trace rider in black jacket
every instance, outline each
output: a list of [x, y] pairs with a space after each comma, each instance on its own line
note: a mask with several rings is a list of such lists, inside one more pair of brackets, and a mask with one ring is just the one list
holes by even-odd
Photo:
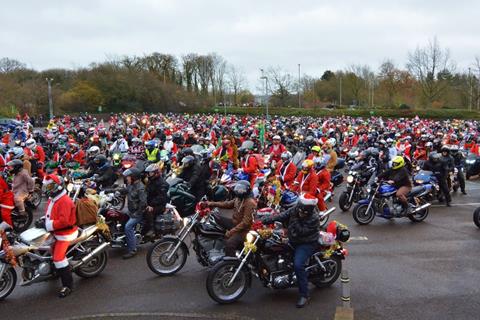
[[433, 172], [436, 177], [438, 181], [440, 190], [445, 198], [446, 204], [448, 206], [450, 206], [451, 198], [448, 186], [447, 181], [449, 170], [447, 162], [442, 161], [442, 155], [436, 152], [431, 152], [429, 156], [429, 160], [424, 163], [423, 168], [424, 170], [428, 170]]
[[301, 196], [296, 206], [274, 217], [264, 219], [262, 222], [265, 224], [269, 224], [275, 221], [285, 222], [288, 226], [288, 235], [290, 243], [295, 248], [294, 269], [298, 283], [300, 297], [297, 303], [298, 308], [304, 307], [309, 300], [308, 287], [308, 276], [305, 268], [305, 264], [315, 251], [319, 235], [319, 218], [315, 211], [318, 201], [317, 197], [307, 194]]
[[465, 166], [466, 159], [464, 154], [461, 152], [459, 152], [459, 147], [456, 145], [454, 145], [450, 147], [451, 156], [453, 157], [454, 165], [454, 166], [457, 170], [457, 176], [462, 194], [466, 195], [465, 184], [465, 178], [464, 174]]
[[159, 166], [156, 164], [151, 164], [144, 170], [148, 175], [148, 181], [146, 185], [147, 199], [147, 205], [145, 215], [145, 222], [144, 229], [147, 237], [153, 237], [154, 233], [153, 226], [156, 216], [163, 213], [165, 209], [168, 199], [167, 194], [169, 186], [162, 176]]
[[107, 158], [102, 154], [95, 156], [94, 161], [96, 168], [87, 175], [87, 177], [95, 176], [95, 181], [97, 185], [103, 187], [101, 188], [106, 188], [110, 187], [114, 184], [117, 179], [117, 177], [114, 172], [112, 166], [108, 162]]
[[206, 194], [206, 188], [205, 181], [202, 180], [202, 171], [200, 166], [194, 157], [189, 155], [182, 159], [182, 172], [177, 176], [187, 182], [190, 186], [191, 193], [199, 200]]

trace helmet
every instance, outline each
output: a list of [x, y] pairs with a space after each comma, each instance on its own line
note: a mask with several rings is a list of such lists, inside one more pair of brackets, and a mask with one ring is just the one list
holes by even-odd
[[99, 154], [100, 152], [100, 150], [98, 146], [93, 146], [88, 149], [88, 151], [89, 155], [93, 157]]
[[26, 142], [26, 147], [32, 150], [36, 147], [36, 142], [32, 137], [30, 140], [29, 138]]
[[151, 177], [159, 173], [160, 171], [160, 166], [159, 168], [158, 164], [154, 163], [155, 164], [150, 164], [145, 170], [146, 173], [147, 171], [148, 176]]
[[187, 148], [183, 148], [182, 150], [182, 154], [185, 156], [192, 156], [193, 158], [194, 154], [194, 153], [192, 149], [188, 147]]
[[306, 159], [308, 160], [304, 160], [302, 164], [302, 171], [307, 171], [311, 169], [313, 167], [314, 163], [312, 160]]
[[243, 156], [247, 155], [249, 150], [247, 148], [243, 148], [243, 147], [239, 149], [238, 150], [239, 156]]
[[450, 153], [450, 149], [449, 146], [444, 145], [443, 147], [442, 145], [441, 151], [442, 153], [447, 152], [445, 153]]
[[274, 140], [280, 141], [281, 139], [282, 138], [278, 135], [273, 136], [273, 137], [272, 141], [273, 140], [276, 141]]
[[48, 161], [45, 165], [45, 169], [47, 173], [51, 173], [56, 171], [55, 170], [58, 168], [58, 162], [54, 161]]
[[304, 194], [299, 197], [298, 203], [298, 207], [301, 211], [312, 214], [314, 210], [317, 205], [318, 201], [318, 198], [310, 194]]
[[392, 164], [392, 169], [396, 170], [401, 168], [405, 166], [405, 161], [403, 157], [401, 156], [397, 156], [393, 159]]
[[22, 147], [14, 147], [8, 151], [10, 152], [8, 153], [13, 153], [13, 157], [12, 155], [11, 159], [21, 159], [24, 155], [24, 151]]
[[43, 191], [48, 197], [52, 198], [56, 196], [61, 192], [63, 191], [63, 180], [59, 178], [56, 174], [50, 174], [46, 175], [43, 181]]
[[429, 156], [429, 160], [433, 162], [437, 162], [441, 159], [441, 155], [437, 152], [431, 152]]
[[251, 193], [251, 189], [250, 182], [244, 180], [240, 180], [242, 181], [239, 181], [234, 185], [233, 192], [236, 198], [244, 198], [248, 197]]
[[195, 158], [193, 156], [189, 155], [182, 159], [182, 165], [184, 168], [188, 168], [192, 166], [193, 166], [194, 162], [195, 162]]
[[97, 155], [94, 159], [94, 162], [100, 167], [101, 167], [106, 164], [108, 160], [107, 159], [105, 155], [101, 154]]
[[314, 146], [310, 149], [314, 152], [318, 152], [318, 154], [321, 150], [320, 146]]
[[334, 138], [329, 138], [327, 142], [329, 143], [331, 147], [334, 147], [336, 144], [336, 139]]
[[387, 142], [383, 139], [382, 138], [379, 142], [380, 145], [386, 146], [387, 144]]
[[425, 145], [425, 147], [429, 148], [433, 148], [433, 143], [429, 141], [429, 143], [428, 141]]
[[139, 179], [141, 175], [141, 171], [137, 168], [136, 167], [128, 169], [123, 172], [123, 176], [126, 177], [130, 176], [134, 179]]
[[292, 153], [288, 151], [286, 151], [281, 154], [281, 159], [284, 161], [288, 161], [292, 159]]
[[226, 201], [228, 197], [228, 191], [226, 187], [222, 185], [217, 185], [213, 190], [213, 196], [212, 200], [215, 201]]
[[315, 159], [314, 157], [314, 166], [316, 170], [322, 170], [326, 165], [326, 160], [320, 157], [316, 157]]
[[151, 151], [152, 150], [155, 148], [156, 148], [157, 144], [154, 140], [150, 140], [146, 142], [145, 145], [147, 149]]
[[451, 145], [450, 148], [450, 152], [453, 154], [457, 154], [459, 152], [459, 148], [458, 145]]
[[15, 159], [8, 162], [7, 165], [9, 168], [9, 172], [13, 174], [20, 172], [23, 167], [23, 161], [19, 159]]

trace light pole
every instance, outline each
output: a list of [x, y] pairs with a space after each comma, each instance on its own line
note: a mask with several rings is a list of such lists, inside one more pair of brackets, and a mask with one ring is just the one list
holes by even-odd
[[268, 95], [267, 91], [268, 89], [268, 85], [267, 80], [268, 82], [268, 77], [264, 75], [264, 70], [262, 69], [260, 69], [262, 73], [262, 75], [260, 79], [265, 80], [265, 97], [266, 113], [266, 117], [267, 121], [269, 117], [268, 108]]
[[341, 108], [342, 104], [342, 77], [340, 74], [339, 81], [339, 105]]
[[53, 117], [53, 102], [52, 97], [51, 82], [55, 79], [51, 78], [46, 78], [46, 80], [48, 84], [48, 91], [49, 109], [49, 114], [51, 120]]
[[298, 64], [298, 83], [297, 87], [298, 97], [298, 107], [301, 108], [301, 104], [300, 87], [300, 76], [301, 72], [300, 71], [301, 66], [302, 65]]
[[469, 78], [469, 84], [470, 88], [469, 93], [469, 109], [471, 112], [472, 108], [473, 91], [472, 80], [471, 73], [471, 69], [469, 66], [468, 70]]

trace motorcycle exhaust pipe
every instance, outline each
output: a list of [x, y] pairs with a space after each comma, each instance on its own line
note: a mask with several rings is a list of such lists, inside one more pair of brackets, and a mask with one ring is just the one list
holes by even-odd
[[325, 211], [320, 213], [320, 217], [319, 218], [321, 219], [328, 216], [336, 210], [336, 207], [333, 207]]
[[427, 203], [423, 205], [422, 205], [419, 207], [415, 208], [412, 212], [412, 213], [416, 213], [417, 212], [425, 209], [431, 206], [431, 203]]
[[80, 260], [73, 268], [74, 269], [75, 269], [89, 262], [98, 254], [104, 251], [110, 244], [110, 242], [104, 242], [87, 255]]

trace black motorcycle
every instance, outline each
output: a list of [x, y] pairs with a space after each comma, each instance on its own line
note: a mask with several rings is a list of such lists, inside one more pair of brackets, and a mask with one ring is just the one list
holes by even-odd
[[470, 179], [471, 176], [478, 175], [480, 174], [480, 157], [479, 157], [473, 153], [469, 153], [466, 158], [466, 166], [465, 170], [466, 180]]
[[479, 229], [480, 227], [480, 207], [478, 208], [474, 211], [473, 218], [475, 224]]
[[[212, 299], [221, 304], [228, 304], [240, 299], [251, 285], [252, 275], [258, 278], [266, 288], [283, 289], [297, 286], [297, 281], [294, 271], [293, 264], [294, 250], [285, 236], [283, 228], [279, 227], [277, 222], [275, 229], [257, 229], [257, 231], [250, 231], [247, 235], [243, 250], [237, 257], [225, 257], [209, 271], [206, 284], [208, 294]], [[325, 242], [321, 235], [316, 250], [309, 260], [306, 268], [309, 276], [309, 281], [319, 288], [329, 287], [339, 279], [342, 268], [342, 260], [346, 257], [346, 253], [341, 244], [348, 240], [350, 235], [349, 231], [345, 229], [341, 230], [337, 229], [336, 240]]]
[[198, 262], [203, 266], [208, 267], [213, 265], [221, 259], [224, 255], [224, 236], [226, 231], [217, 221], [219, 212], [216, 208], [212, 212], [207, 208], [203, 208], [199, 203], [192, 217], [185, 217], [183, 220], [184, 225], [177, 235], [168, 235], [155, 242], [149, 250], [146, 258], [148, 266], [152, 272], [163, 276], [175, 274], [182, 269], [186, 262], [189, 253], [189, 249], [185, 241], [186, 237], [191, 233], [193, 233], [192, 245], [197, 257]]
[[342, 211], [348, 211], [354, 203], [358, 202], [361, 199], [366, 198], [367, 194], [367, 189], [368, 183], [371, 178], [375, 174], [376, 168], [369, 166], [364, 168], [362, 164], [357, 164], [352, 166], [351, 171], [350, 170], [346, 179], [347, 183], [346, 190], [342, 192], [339, 198], [339, 205]]

